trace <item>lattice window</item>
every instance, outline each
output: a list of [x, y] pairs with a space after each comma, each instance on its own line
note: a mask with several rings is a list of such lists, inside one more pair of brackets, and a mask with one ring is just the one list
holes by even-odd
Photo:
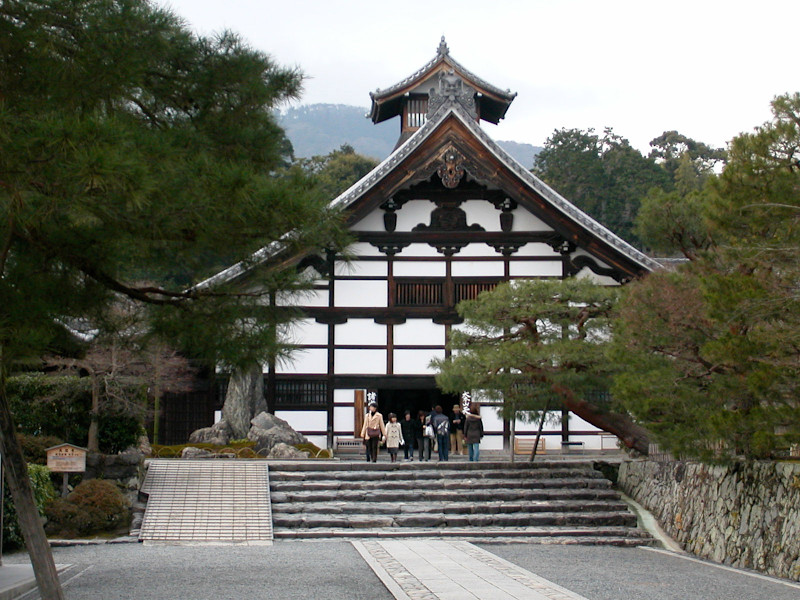
[[406, 108], [406, 126], [409, 128], [418, 128], [425, 124], [428, 108], [428, 97], [414, 98], [413, 97], [408, 100]]
[[485, 291], [491, 291], [498, 285], [498, 281], [493, 281], [489, 282], [459, 282], [455, 283], [455, 303], [458, 303], [464, 300], [473, 300], [481, 293]]
[[443, 304], [444, 294], [443, 295], [444, 281], [435, 282], [427, 281], [397, 281], [395, 288], [395, 306], [439, 306]]
[[323, 407], [327, 406], [327, 382], [319, 380], [276, 380], [276, 393], [275, 404], [276, 408], [302, 408]]

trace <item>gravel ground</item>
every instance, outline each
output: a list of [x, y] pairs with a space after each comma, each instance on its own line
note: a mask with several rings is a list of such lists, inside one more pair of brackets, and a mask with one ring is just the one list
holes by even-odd
[[624, 548], [597, 546], [571, 546], [506, 544], [480, 544], [483, 548], [497, 555], [591, 600], [800, 600], [800, 588], [789, 586], [695, 562], [638, 548]]
[[[79, 575], [65, 585], [67, 600], [224, 600], [228, 599], [315, 600], [392, 599], [390, 594], [349, 542], [281, 542], [270, 547], [218, 546], [145, 546], [141, 544], [117, 544], [54, 548], [55, 562], [77, 565], [67, 576]], [[639, 548], [510, 544], [480, 544], [487, 550], [591, 600], [800, 600], [800, 589]], [[4, 564], [27, 562], [27, 555], [19, 553], [4, 556]], [[33, 600], [36, 594], [25, 596], [25, 600]]]
[[[118, 544], [76, 547], [54, 548], [55, 562], [61, 564], [68, 563], [90, 568], [64, 586], [67, 600], [236, 600], [247, 599], [292, 600], [305, 599], [348, 600], [368, 598], [372, 600], [393, 599], [390, 594], [349, 542], [311, 542], [307, 543], [281, 543], [270, 546], [145, 546], [141, 544]], [[4, 555], [4, 563], [27, 562], [27, 554]]]

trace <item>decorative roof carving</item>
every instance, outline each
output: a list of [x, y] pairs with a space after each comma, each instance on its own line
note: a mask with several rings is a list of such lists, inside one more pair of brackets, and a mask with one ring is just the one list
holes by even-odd
[[445, 188], [452, 189], [457, 188], [465, 172], [463, 163], [464, 161], [463, 156], [453, 149], [446, 151], [438, 168], [437, 173], [441, 180]]
[[477, 119], [477, 111], [475, 99], [475, 90], [465, 84], [462, 78], [457, 75], [453, 69], [446, 71], [440, 71], [438, 79], [438, 90], [431, 88], [429, 95], [427, 116], [429, 117], [437, 111], [441, 106], [447, 102], [457, 103], [469, 114]]

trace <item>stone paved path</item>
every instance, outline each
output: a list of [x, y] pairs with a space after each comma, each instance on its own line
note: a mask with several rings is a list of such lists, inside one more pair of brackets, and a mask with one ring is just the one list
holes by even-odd
[[585, 600], [587, 599], [532, 573], [468, 542], [435, 540], [389, 540], [353, 542], [355, 547], [377, 575], [398, 600]]

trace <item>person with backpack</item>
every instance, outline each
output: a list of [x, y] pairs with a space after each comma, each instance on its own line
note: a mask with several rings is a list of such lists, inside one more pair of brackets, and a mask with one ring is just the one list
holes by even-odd
[[438, 445], [438, 455], [440, 461], [449, 461], [450, 431], [450, 419], [442, 413], [442, 407], [438, 405], [434, 408], [434, 413], [431, 419], [431, 424], [435, 432]]

